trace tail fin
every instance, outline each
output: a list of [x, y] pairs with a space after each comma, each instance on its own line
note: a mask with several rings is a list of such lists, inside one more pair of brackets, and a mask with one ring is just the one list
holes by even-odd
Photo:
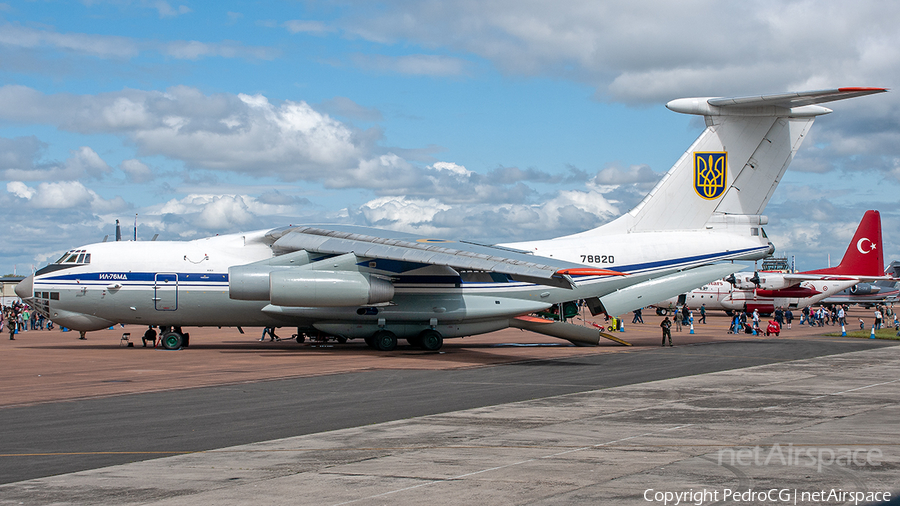
[[853, 276], [870, 276], [876, 277], [884, 275], [884, 265], [882, 245], [882, 231], [879, 211], [869, 210], [864, 215], [839, 265], [832, 268], [805, 272], [804, 274], [823, 274]]
[[739, 98], [694, 98], [674, 100], [666, 104], [669, 109], [680, 113], [704, 115], [707, 128], [640, 204], [620, 218], [627, 231], [676, 230], [717, 228], [731, 224], [764, 225], [766, 219], [760, 216], [817, 115], [828, 114], [831, 110], [815, 104], [888, 91], [882, 88], [840, 88], [842, 89]]

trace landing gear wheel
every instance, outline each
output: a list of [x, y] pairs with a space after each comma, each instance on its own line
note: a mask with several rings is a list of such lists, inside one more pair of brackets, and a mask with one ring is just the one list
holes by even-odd
[[421, 348], [427, 351], [437, 351], [442, 347], [443, 341], [442, 335], [437, 331], [429, 329], [424, 331], [419, 334], [418, 338]]
[[374, 334], [372, 338], [376, 348], [380, 351], [393, 351], [397, 345], [397, 338], [394, 333], [386, 330], [380, 330]]
[[305, 334], [301, 334], [303, 333], [296, 335], [296, 339], [297, 343], [301, 344], [305, 342], [306, 338]]
[[656, 308], [656, 314], [659, 316], [665, 316], [668, 314], [668, 310], [663, 308]]
[[180, 349], [183, 345], [183, 335], [177, 332], [171, 331], [172, 332], [167, 332], [162, 336], [161, 340], [163, 348], [169, 350], [175, 350]]

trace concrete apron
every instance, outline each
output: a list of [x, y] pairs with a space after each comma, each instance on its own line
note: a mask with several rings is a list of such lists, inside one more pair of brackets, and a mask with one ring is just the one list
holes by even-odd
[[[675, 504], [676, 494], [682, 493], [680, 503], [725, 504], [795, 503], [802, 504], [853, 502], [853, 497], [831, 502], [812, 493], [900, 492], [900, 347], [885, 348], [666, 380], [449, 413], [233, 447], [14, 483], [0, 486], [0, 504], [347, 504], [429, 504], [514, 503]], [[776, 494], [788, 494], [790, 500], [782, 502]]]

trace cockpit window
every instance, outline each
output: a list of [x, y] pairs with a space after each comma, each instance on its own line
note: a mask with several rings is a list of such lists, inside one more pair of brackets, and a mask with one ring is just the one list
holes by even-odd
[[58, 260], [57, 260], [56, 264], [77, 264], [75, 265], [89, 264], [91, 255], [84, 250], [72, 250], [67, 252]]

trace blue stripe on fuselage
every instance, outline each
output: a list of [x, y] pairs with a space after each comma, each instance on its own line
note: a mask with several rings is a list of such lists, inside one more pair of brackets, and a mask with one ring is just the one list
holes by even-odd
[[631, 273], [660, 268], [676, 266], [683, 263], [692, 263], [737, 255], [752, 252], [758, 250], [768, 249], [768, 245], [764, 247], [749, 248], [738, 250], [686, 257], [678, 259], [669, 260], [629, 265], [625, 265], [620, 267], [611, 267], [611, 269], [626, 273]]
[[[153, 282], [158, 274], [173, 274], [170, 272], [161, 271], [159, 272], [87, 272], [75, 274], [69, 274], [54, 276], [42, 276], [39, 281], [98, 281], [107, 282], [126, 281]], [[178, 282], [192, 282], [203, 283], [208, 282], [215, 283], [228, 282], [228, 274], [202, 273], [175, 273], [178, 277]]]

